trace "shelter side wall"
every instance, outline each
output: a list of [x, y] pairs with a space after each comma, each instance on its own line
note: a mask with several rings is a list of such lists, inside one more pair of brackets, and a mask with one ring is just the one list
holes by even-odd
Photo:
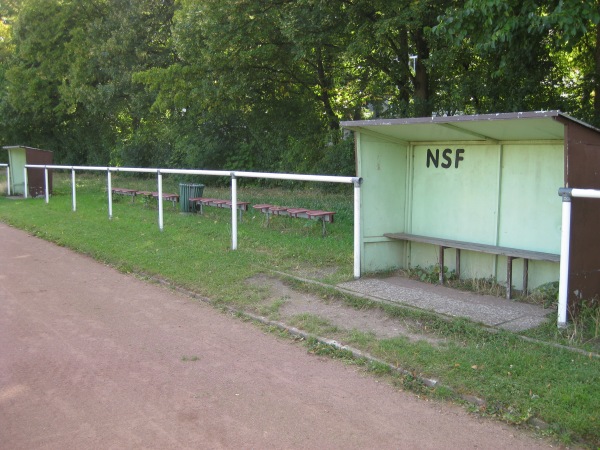
[[11, 184], [11, 193], [14, 195], [24, 195], [24, 174], [23, 169], [26, 163], [26, 153], [24, 148], [11, 148], [8, 153], [9, 157]]
[[595, 297], [600, 297], [600, 235], [598, 231], [600, 227], [600, 199], [572, 198], [570, 259], [569, 278], [568, 284], [569, 288], [569, 303], [572, 304], [580, 299], [589, 300]]
[[[28, 169], [28, 178], [29, 194], [33, 197], [44, 195], [45, 190], [45, 173], [44, 169]], [[51, 165], [53, 162], [53, 153], [48, 151], [30, 148], [26, 148], [26, 156], [27, 164], [36, 165]], [[48, 170], [48, 183], [50, 194], [52, 191], [52, 170]]]
[[[572, 204], [570, 262], [569, 279], [569, 302], [580, 299], [590, 299], [600, 294], [600, 236], [598, 232], [600, 221], [600, 200], [594, 199], [572, 198]], [[575, 123], [567, 123], [566, 140], [567, 149], [566, 156], [565, 185], [572, 188], [593, 189], [600, 189], [600, 138], [597, 132]]]
[[381, 140], [363, 133], [356, 134], [358, 176], [363, 177], [363, 183], [361, 189], [361, 211], [362, 257], [361, 266], [363, 272], [379, 271], [403, 266], [405, 259], [405, 252], [406, 244], [399, 242], [392, 242], [384, 237], [384, 233], [405, 231], [406, 216], [407, 162], [407, 147], [398, 143]]

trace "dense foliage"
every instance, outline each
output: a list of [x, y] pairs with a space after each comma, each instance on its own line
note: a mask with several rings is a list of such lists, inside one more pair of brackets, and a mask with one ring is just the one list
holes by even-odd
[[345, 174], [354, 172], [352, 141], [339, 127], [340, 120], [372, 118], [558, 109], [600, 126], [600, 26], [600, 4], [595, 0], [136, 0], [3, 0], [0, 9], [0, 144], [22, 144], [55, 150], [55, 161], [67, 164], [102, 164], [137, 166], [169, 166]]

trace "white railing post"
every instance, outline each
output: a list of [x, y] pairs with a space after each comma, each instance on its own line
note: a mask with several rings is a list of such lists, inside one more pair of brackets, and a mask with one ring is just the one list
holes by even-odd
[[[232, 250], [237, 250], [238, 244], [238, 233], [239, 229], [237, 216], [238, 212], [237, 197], [237, 177], [319, 182], [353, 184], [354, 188], [354, 274], [355, 278], [359, 278], [361, 274], [361, 219], [360, 206], [361, 202], [360, 191], [362, 178], [322, 175], [315, 175], [255, 172], [206, 170], [196, 169], [170, 169], [94, 166], [26, 165], [24, 169], [24, 197], [28, 198], [28, 187], [27, 172], [28, 168], [36, 169], [71, 170], [71, 174], [73, 205], [73, 211], [76, 211], [76, 170], [97, 171], [107, 171], [107, 179], [108, 212], [109, 220], [113, 218], [112, 181], [112, 172], [156, 173], [158, 188], [159, 229], [163, 232], [164, 226], [162, 173], [227, 177], [229, 175], [232, 179]], [[48, 179], [48, 172], [46, 172], [46, 191], [49, 196]]]
[[361, 187], [362, 179], [359, 178], [354, 181], [354, 278], [357, 279], [361, 277], [361, 216], [360, 212], [361, 198]]
[[110, 168], [107, 168], [107, 184], [108, 206], [108, 210], [109, 220], [112, 220], [113, 215], [112, 200], [112, 184], [111, 173]]
[[232, 200], [231, 211], [232, 235], [232, 251], [237, 249], [237, 196], [237, 178], [234, 172], [232, 172], [231, 177], [231, 196]]
[[44, 169], [44, 177], [45, 203], [48, 204], [49, 202], [49, 194], [50, 196], [49, 190], [48, 173], [48, 169], [46, 166]]
[[7, 186], [7, 195], [10, 196], [11, 194], [11, 187], [10, 170], [10, 166], [7, 166], [6, 168]]
[[27, 175], [28, 175], [27, 171], [28, 171], [27, 167], [24, 167], [24, 198], [27, 199], [28, 197], [28, 179]]
[[163, 231], [164, 226], [163, 221], [163, 201], [162, 188], [163, 190], [162, 181], [162, 175], [159, 169], [157, 172], [158, 195], [158, 200], [159, 220], [158, 218], [159, 223], [159, 227], [160, 231]]
[[75, 213], [76, 209], [76, 188], [75, 173], [75, 169], [72, 168], [71, 171], [72, 192], [72, 209]]
[[560, 264], [559, 293], [558, 313], [557, 326], [561, 328], [566, 326], [567, 320], [568, 298], [568, 291], [570, 239], [571, 211], [571, 200], [570, 193], [562, 195], [562, 216], [561, 239]]

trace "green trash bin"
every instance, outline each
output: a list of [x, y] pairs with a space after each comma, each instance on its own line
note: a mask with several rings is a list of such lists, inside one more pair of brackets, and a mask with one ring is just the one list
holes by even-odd
[[201, 184], [196, 184], [180, 183], [179, 186], [180, 204], [181, 212], [193, 212], [193, 210], [190, 206], [189, 199], [193, 198], [202, 197], [203, 191], [205, 185]]

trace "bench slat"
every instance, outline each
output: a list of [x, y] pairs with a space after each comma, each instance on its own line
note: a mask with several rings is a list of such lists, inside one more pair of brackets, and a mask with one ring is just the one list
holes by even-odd
[[560, 255], [542, 252], [525, 250], [484, 244], [466, 242], [440, 238], [436, 238], [406, 233], [385, 233], [384, 236], [391, 239], [417, 242], [464, 250], [468, 250], [511, 257], [556, 262], [560, 262]]
[[[513, 259], [520, 258], [524, 259], [523, 270], [523, 292], [527, 295], [528, 283], [528, 259], [556, 262], [560, 262], [560, 255], [541, 252], [524, 250], [485, 244], [472, 243], [468, 242], [403, 233], [386, 233], [384, 236], [391, 239], [416, 242], [430, 244], [439, 246], [439, 263], [440, 267], [444, 267], [444, 249], [448, 248], [452, 248], [456, 249], [456, 272], [460, 278], [460, 250], [467, 250], [491, 254], [507, 256], [507, 278], [506, 295], [507, 299], [512, 299], [512, 267]], [[444, 283], [443, 269], [439, 271], [439, 279], [440, 285]]]
[[334, 219], [335, 212], [318, 210], [310, 210], [306, 212], [306, 214], [309, 218], [321, 218], [325, 222], [329, 222], [333, 223]]

